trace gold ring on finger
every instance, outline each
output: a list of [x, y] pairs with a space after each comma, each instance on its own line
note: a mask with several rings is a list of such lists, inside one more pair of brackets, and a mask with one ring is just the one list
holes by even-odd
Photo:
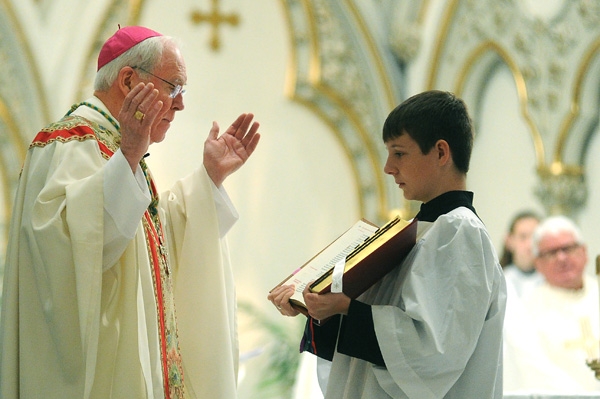
[[141, 122], [144, 119], [145, 115], [145, 114], [138, 110], [137, 110], [134, 115], [135, 118]]

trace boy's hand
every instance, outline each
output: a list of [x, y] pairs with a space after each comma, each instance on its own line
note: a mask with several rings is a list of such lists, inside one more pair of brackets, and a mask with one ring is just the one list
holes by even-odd
[[310, 316], [317, 320], [323, 320], [328, 318], [337, 314], [347, 314], [351, 299], [343, 293], [333, 293], [319, 294], [310, 292], [309, 288], [310, 284], [309, 283], [303, 292], [304, 300]]
[[292, 285], [282, 285], [274, 289], [268, 294], [267, 299], [272, 302], [282, 315], [291, 317], [296, 316], [301, 312], [292, 307], [289, 300], [295, 291], [295, 287]]

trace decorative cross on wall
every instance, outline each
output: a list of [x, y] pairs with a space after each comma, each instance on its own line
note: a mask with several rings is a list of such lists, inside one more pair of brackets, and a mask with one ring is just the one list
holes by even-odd
[[191, 17], [193, 23], [198, 24], [206, 22], [211, 25], [211, 35], [210, 46], [214, 51], [218, 51], [221, 46], [221, 42], [218, 29], [220, 24], [226, 23], [232, 26], [238, 26], [240, 19], [237, 13], [224, 14], [220, 12], [219, 0], [211, 0], [212, 6], [211, 10], [209, 12], [193, 11]]

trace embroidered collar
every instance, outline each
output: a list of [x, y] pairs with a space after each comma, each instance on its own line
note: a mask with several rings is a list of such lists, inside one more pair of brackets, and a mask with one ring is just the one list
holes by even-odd
[[120, 133], [120, 129], [119, 124], [112, 116], [103, 110], [99, 107], [89, 102], [85, 101], [80, 103], [73, 105], [69, 111], [65, 116], [68, 116], [81, 106], [85, 106], [90, 108], [94, 110], [100, 114], [115, 128], [116, 132]]
[[467, 191], [450, 191], [442, 194], [428, 202], [421, 205], [420, 210], [415, 217], [419, 220], [422, 221], [434, 222], [438, 217], [462, 206], [467, 208], [474, 212], [477, 215], [476, 211], [472, 204], [473, 200], [473, 192]]

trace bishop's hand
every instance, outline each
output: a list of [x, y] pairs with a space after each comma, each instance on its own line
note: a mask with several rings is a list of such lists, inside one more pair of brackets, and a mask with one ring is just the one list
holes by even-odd
[[203, 162], [208, 174], [216, 186], [219, 187], [227, 177], [241, 167], [254, 151], [260, 138], [260, 134], [258, 133], [259, 123], [257, 122], [252, 123], [254, 115], [245, 113], [240, 115], [226, 131], [219, 137], [219, 127], [217, 123], [213, 121], [213, 125], [204, 144], [204, 158]]
[[162, 109], [163, 102], [157, 99], [159, 93], [152, 83], [145, 84], [141, 83], [133, 87], [126, 96], [119, 112], [118, 119], [120, 124], [121, 138], [121, 151], [127, 160], [134, 172], [143, 156], [147, 153], [148, 148], [151, 143], [151, 132], [153, 123], [156, 117]]

